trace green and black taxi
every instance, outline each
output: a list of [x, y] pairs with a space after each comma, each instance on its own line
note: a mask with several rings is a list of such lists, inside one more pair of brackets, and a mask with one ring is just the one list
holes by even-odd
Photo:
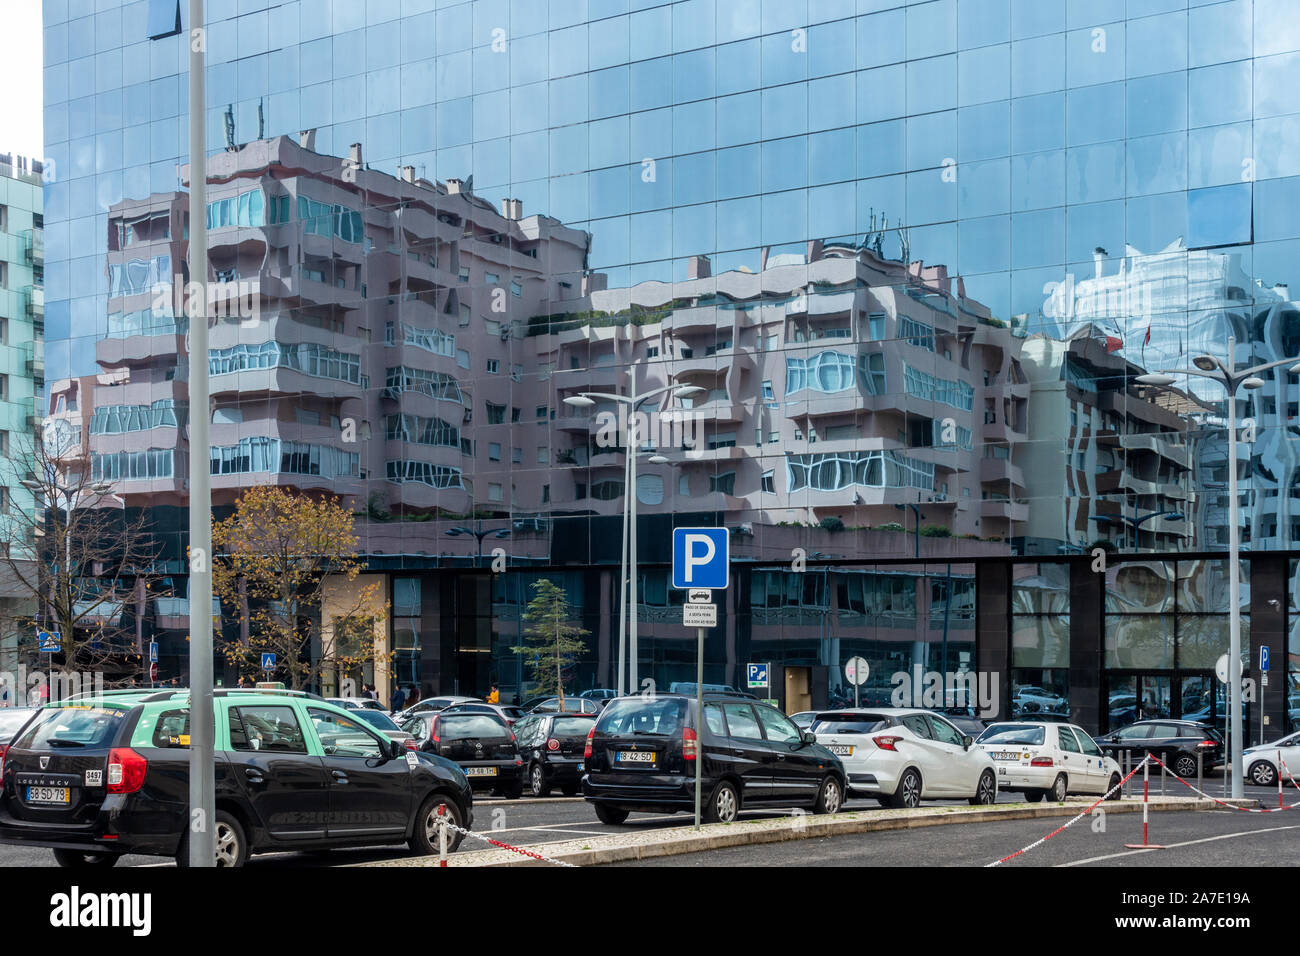
[[[439, 815], [468, 830], [473, 822], [472, 792], [466, 775], [452, 760], [409, 749], [313, 694], [275, 690], [219, 690], [214, 693], [215, 726], [216, 864], [240, 867], [252, 853], [407, 844], [417, 855], [438, 853]], [[132, 690], [55, 703], [36, 710], [0, 758], [0, 843], [50, 847], [62, 866], [113, 865], [125, 852], [174, 857], [180, 865], [188, 864], [189, 692]], [[458, 846], [463, 835], [453, 832], [451, 847]]]

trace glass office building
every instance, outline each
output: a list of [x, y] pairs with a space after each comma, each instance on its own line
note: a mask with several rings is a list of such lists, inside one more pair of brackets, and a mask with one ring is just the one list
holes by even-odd
[[[1300, 262], [1299, 22], [1285, 0], [512, 0], [207, 0], [210, 277], [255, 312], [215, 320], [211, 349], [214, 503], [228, 509], [242, 487], [265, 482], [340, 496], [352, 506], [370, 570], [386, 578], [393, 667], [379, 676], [436, 692], [528, 694], [515, 646], [532, 580], [561, 580], [591, 636], [574, 688], [617, 686], [621, 514], [630, 496], [637, 504], [637, 681], [693, 681], [695, 647], [667, 578], [669, 528], [686, 523], [730, 528], [734, 578], [706, 647], [708, 681], [739, 686], [750, 660], [775, 664], [769, 692], [793, 712], [849, 697], [841, 665], [856, 653], [871, 662], [870, 694], [888, 699], [899, 675], [996, 675], [993, 704], [1005, 714], [1055, 710], [1102, 731], [1135, 715], [1221, 714], [1212, 665], [1227, 648], [1227, 440], [1232, 412], [1219, 385], [1183, 376], [1161, 389], [1137, 380], [1206, 352], [1248, 366], [1300, 354], [1300, 310], [1289, 296]], [[186, 466], [185, 307], [171, 292], [187, 278], [187, 5], [176, 0], [45, 0], [48, 414], [82, 423], [86, 455], [129, 505], [154, 511], [174, 594], [183, 595]], [[1270, 647], [1274, 681], [1248, 712], [1253, 734], [1295, 721], [1296, 540], [1300, 540], [1300, 385], [1284, 364], [1237, 403], [1250, 441], [1240, 444], [1243, 648], [1256, 678], [1259, 646]], [[173, 673], [184, 668], [183, 624], [163, 606], [142, 609]], [[632, 439], [622, 401], [573, 402], [585, 393], [654, 394]]]

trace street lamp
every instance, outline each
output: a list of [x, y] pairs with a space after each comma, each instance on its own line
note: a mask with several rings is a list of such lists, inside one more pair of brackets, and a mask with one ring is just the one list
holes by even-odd
[[1182, 512], [1174, 511], [1153, 511], [1139, 517], [1135, 516], [1113, 515], [1095, 515], [1090, 518], [1100, 524], [1117, 523], [1126, 523], [1130, 525], [1133, 531], [1133, 546], [1136, 551], [1140, 548], [1140, 526], [1151, 519], [1162, 518], [1173, 520], [1182, 520], [1186, 517]]
[[1300, 375], [1300, 358], [1294, 357], [1260, 364], [1239, 372], [1235, 371], [1235, 336], [1229, 336], [1227, 343], [1228, 363], [1212, 355], [1198, 355], [1191, 361], [1195, 368], [1171, 370], [1135, 377], [1138, 384], [1163, 387], [1173, 384], [1175, 375], [1192, 375], [1212, 380], [1222, 385], [1227, 393], [1228, 424], [1229, 526], [1230, 628], [1228, 707], [1232, 772], [1232, 796], [1240, 799], [1244, 794], [1241, 713], [1241, 644], [1238, 501], [1236, 392], [1238, 388], [1257, 389], [1265, 385], [1258, 373], [1287, 364], [1291, 373]]
[[[679, 398], [694, 397], [706, 391], [703, 387], [673, 382], [635, 395], [635, 365], [628, 369], [631, 394], [581, 392], [562, 400], [567, 405], [577, 408], [589, 408], [597, 405], [597, 400], [614, 401], [627, 406], [628, 433], [626, 440], [620, 571], [620, 611], [617, 691], [621, 697], [629, 687], [637, 688], [637, 602], [636, 461], [640, 439], [636, 434], [636, 415], [641, 403], [669, 392]], [[666, 463], [667, 459], [657, 454], [649, 459], [656, 464]], [[629, 655], [631, 659], [630, 674], [628, 664]]]
[[443, 532], [449, 536], [456, 536], [469, 535], [475, 537], [477, 541], [477, 554], [475, 564], [475, 568], [481, 567], [482, 549], [483, 539], [490, 535], [499, 538], [505, 538], [511, 535], [511, 528], [498, 528], [483, 530], [481, 521], [478, 521], [475, 529], [459, 526], [455, 526]]

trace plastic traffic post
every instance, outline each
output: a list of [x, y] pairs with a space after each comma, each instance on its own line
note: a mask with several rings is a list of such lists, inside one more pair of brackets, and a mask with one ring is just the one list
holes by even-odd
[[1143, 844], [1124, 844], [1127, 849], [1165, 849], [1160, 845], [1149, 844], [1149, 767], [1150, 763], [1149, 759], [1143, 761]]
[[1282, 769], [1284, 765], [1282, 761], [1279, 748], [1276, 752], [1277, 760], [1277, 770], [1276, 774], [1278, 787], [1278, 806], [1280, 810], [1283, 806]]
[[445, 804], [440, 804], [438, 808], [439, 852], [439, 867], [445, 867], [448, 865], [448, 835]]

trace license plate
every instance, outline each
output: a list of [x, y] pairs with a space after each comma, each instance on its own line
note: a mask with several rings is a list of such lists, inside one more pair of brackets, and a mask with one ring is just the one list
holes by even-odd
[[584, 764], [580, 762], [580, 763], [577, 764], [576, 768], [578, 772], [582, 772], [584, 769]]
[[70, 802], [70, 788], [48, 787], [27, 787], [26, 802], [36, 804], [54, 804], [65, 805]]
[[827, 747], [832, 753], [838, 756], [851, 756], [854, 749], [853, 745], [832, 744]]
[[1000, 760], [1011, 761], [1019, 759], [1019, 752], [995, 752], [990, 755], [996, 760]]
[[656, 755], [654, 752], [636, 751], [618, 751], [616, 754], [616, 763], [628, 763], [649, 764], [653, 765], [656, 761]]
[[498, 767], [471, 767], [466, 770], [468, 776], [496, 776], [498, 773]]

